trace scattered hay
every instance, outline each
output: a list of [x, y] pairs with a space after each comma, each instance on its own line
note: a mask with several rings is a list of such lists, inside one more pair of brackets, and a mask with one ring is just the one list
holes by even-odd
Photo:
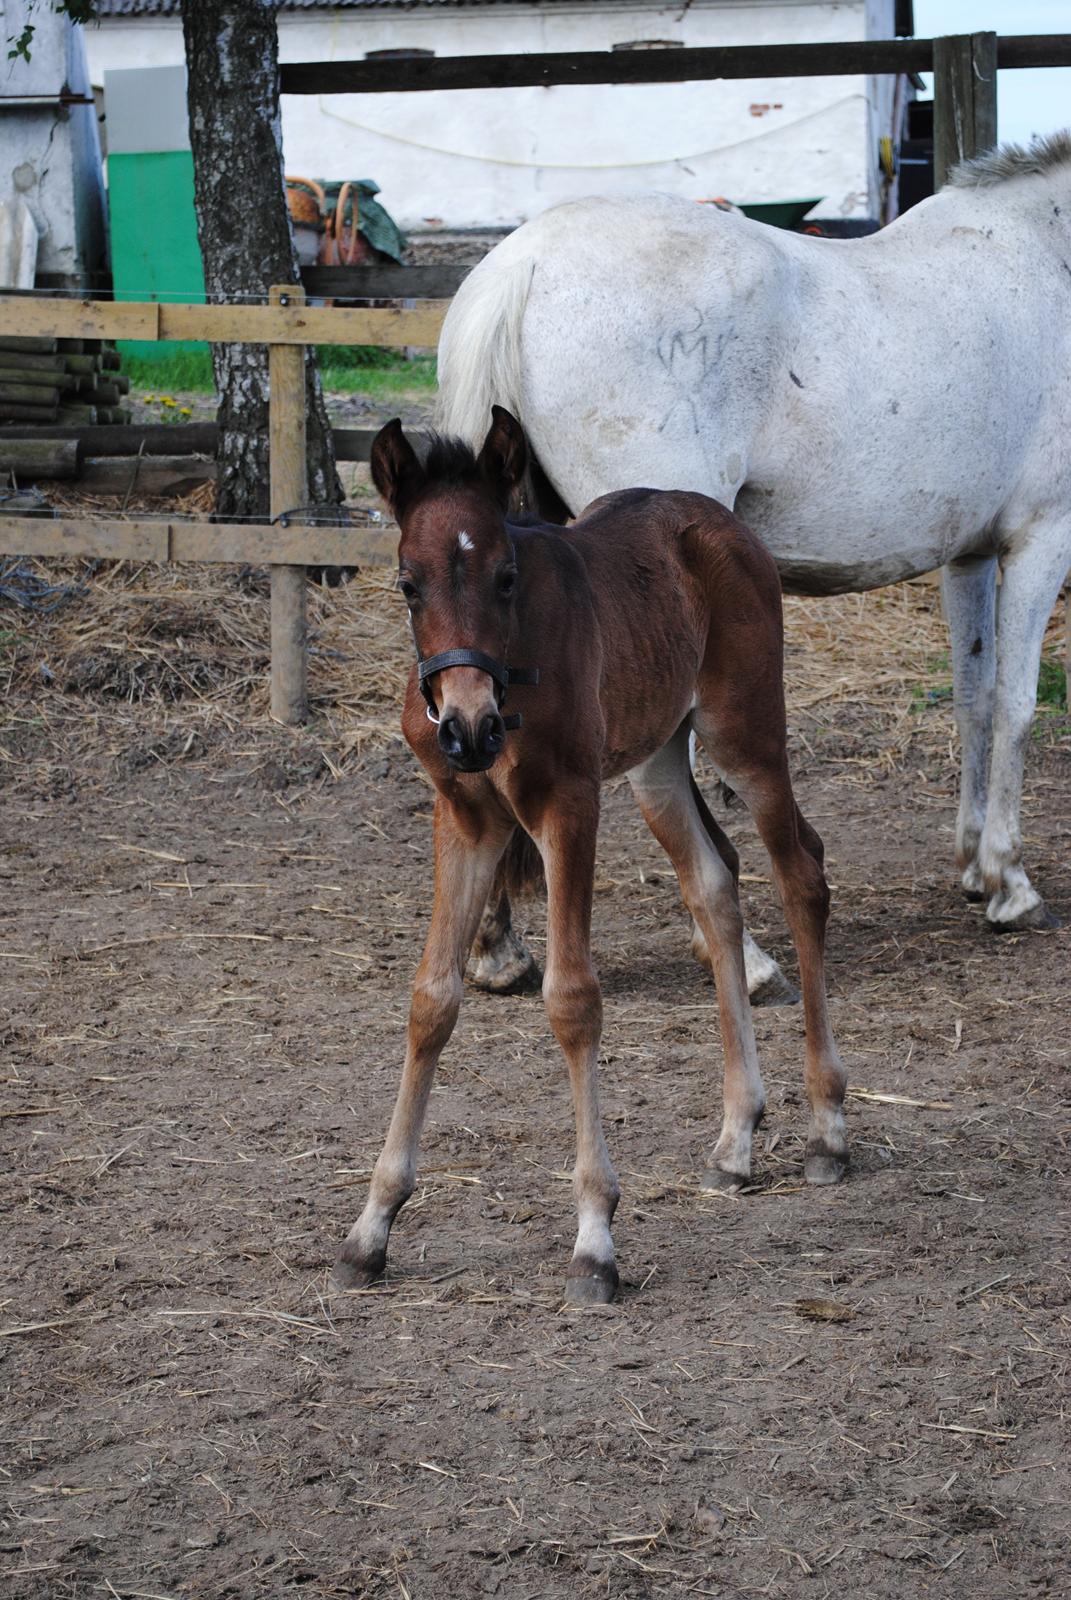
[[[24, 564], [48, 584], [69, 586], [69, 597], [50, 615], [0, 604], [0, 677], [8, 696], [18, 695], [22, 714], [116, 718], [136, 713], [139, 725], [120, 741], [148, 740], [159, 760], [187, 741], [191, 715], [203, 729], [274, 728], [269, 719], [270, 587], [266, 569], [200, 565], [164, 566], [131, 562], [45, 561]], [[923, 580], [859, 595], [786, 599], [786, 690], [793, 737], [814, 755], [894, 771], [927, 747], [947, 761], [952, 737], [947, 635], [936, 582]], [[400, 705], [411, 660], [411, 643], [390, 570], [370, 568], [337, 588], [309, 584], [309, 690], [316, 737], [329, 771], [339, 773], [352, 753], [386, 748], [397, 742]], [[127, 510], [209, 514], [214, 488], [206, 484], [177, 503], [141, 498]], [[96, 496], [56, 491], [57, 509], [116, 515], [115, 502]], [[1047, 647], [1055, 655], [1062, 644], [1061, 608], [1057, 609]], [[838, 708], [836, 735], [829, 728], [833, 706]], [[1062, 718], [1047, 721], [1062, 732]]]

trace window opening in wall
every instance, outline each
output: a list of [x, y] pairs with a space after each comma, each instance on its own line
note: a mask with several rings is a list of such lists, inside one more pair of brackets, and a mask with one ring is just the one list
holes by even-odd
[[402, 59], [421, 59], [432, 58], [436, 55], [434, 50], [425, 48], [389, 48], [370, 51], [365, 53], [364, 59], [369, 60]]
[[612, 44], [612, 51], [634, 51], [683, 48], [683, 41], [672, 39], [643, 39]]

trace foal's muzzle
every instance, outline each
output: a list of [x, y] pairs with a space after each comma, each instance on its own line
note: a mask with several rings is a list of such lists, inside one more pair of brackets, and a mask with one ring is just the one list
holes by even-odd
[[477, 772], [489, 769], [505, 746], [506, 732], [503, 718], [496, 710], [483, 713], [475, 729], [462, 714], [447, 708], [439, 720], [437, 737], [440, 748], [452, 768], [464, 772]]

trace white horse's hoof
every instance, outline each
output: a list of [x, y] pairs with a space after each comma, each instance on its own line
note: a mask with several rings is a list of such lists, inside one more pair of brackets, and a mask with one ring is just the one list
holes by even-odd
[[1062, 926], [1060, 919], [1051, 913], [1043, 901], [1039, 900], [1036, 905], [1007, 919], [995, 919], [987, 916], [987, 925], [992, 932], [999, 933], [1018, 932], [1041, 929], [1054, 929]]
[[751, 1186], [750, 1173], [739, 1173], [714, 1165], [702, 1174], [699, 1183], [700, 1191], [736, 1195]]
[[761, 981], [749, 989], [749, 999], [752, 1007], [767, 1006], [794, 1005], [800, 1002], [800, 992], [784, 974], [778, 966], [774, 963], [773, 971]]
[[962, 891], [968, 902], [976, 903], [988, 898], [984, 877], [980, 864], [976, 856], [972, 856], [963, 866], [960, 882]]
[[501, 994], [514, 993], [538, 986], [541, 981], [541, 973], [533, 956], [517, 935], [510, 929], [497, 945], [481, 954], [472, 967], [470, 979], [474, 986], [485, 991]]
[[[749, 932], [745, 929], [744, 941], [745, 971], [750, 1002], [753, 1007], [798, 1004], [801, 994], [785, 976], [778, 964], [757, 945]], [[712, 972], [712, 964], [704, 936], [698, 927], [694, 927], [690, 946], [694, 960]]]

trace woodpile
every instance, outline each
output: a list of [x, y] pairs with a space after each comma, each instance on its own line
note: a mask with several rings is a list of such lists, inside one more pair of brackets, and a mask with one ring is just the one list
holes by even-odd
[[130, 423], [130, 412], [122, 402], [129, 390], [129, 379], [120, 372], [120, 356], [112, 343], [97, 339], [1, 336], [0, 341], [0, 423], [18, 422], [45, 425], [85, 425]]

